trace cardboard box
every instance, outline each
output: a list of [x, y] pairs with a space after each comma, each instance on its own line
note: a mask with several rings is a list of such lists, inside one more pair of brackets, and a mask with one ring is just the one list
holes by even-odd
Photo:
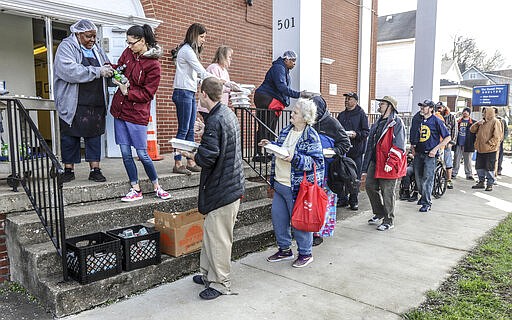
[[176, 257], [180, 256], [187, 253], [193, 252], [200, 249], [202, 245], [203, 231], [203, 224], [205, 216], [199, 213], [197, 209], [193, 209], [185, 212], [169, 213], [154, 210], [155, 225], [155, 229], [160, 232], [160, 248], [161, 252]]

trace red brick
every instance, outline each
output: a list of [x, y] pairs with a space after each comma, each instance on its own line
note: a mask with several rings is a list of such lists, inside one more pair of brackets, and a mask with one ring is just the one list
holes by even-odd
[[6, 268], [0, 268], [0, 276], [3, 275], [9, 275], [9, 271], [10, 271], [8, 267], [4, 267]]
[[[157, 39], [164, 49], [164, 55], [162, 59], [162, 77], [157, 96], [157, 132], [161, 153], [172, 152], [168, 140], [176, 134], [177, 124], [175, 108], [171, 100], [175, 67], [170, 58], [170, 50], [182, 41], [189, 25], [194, 22], [199, 22], [205, 25], [208, 31], [207, 40], [202, 56], [202, 62], [205, 67], [209, 64], [217, 47], [222, 44], [231, 46], [234, 50], [233, 61], [229, 71], [232, 80], [241, 83], [260, 85], [272, 61], [272, 0], [258, 0], [253, 6], [247, 7], [244, 1], [230, 1], [226, 0], [206, 1], [193, 0], [187, 1], [143, 0], [141, 2], [146, 16], [164, 21], [155, 31]], [[359, 21], [360, 9], [356, 1], [323, 0], [322, 5], [322, 21], [321, 56], [337, 60], [333, 65], [321, 65], [321, 90], [332, 111], [340, 111], [345, 102], [342, 93], [357, 90]], [[373, 0], [374, 22], [372, 56], [371, 62], [370, 97], [374, 97], [376, 52], [377, 0]], [[338, 96], [328, 96], [328, 83], [338, 84]], [[368, 103], [361, 101], [361, 106], [366, 107]]]

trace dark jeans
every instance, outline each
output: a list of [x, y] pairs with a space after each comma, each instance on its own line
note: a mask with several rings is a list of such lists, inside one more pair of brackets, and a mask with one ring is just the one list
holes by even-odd
[[414, 176], [414, 167], [412, 166], [408, 166], [406, 170], [406, 174], [403, 178], [402, 176], [402, 184], [403, 190], [408, 190], [410, 189], [411, 181]]
[[500, 174], [502, 170], [503, 156], [504, 146], [504, 142], [503, 140], [500, 144], [498, 160], [498, 162], [497, 166], [498, 166], [497, 170]]
[[[353, 188], [347, 184], [343, 193], [342, 195], [338, 194], [339, 200], [338, 202], [342, 204], [346, 204], [347, 203], [352, 206], [357, 205], [358, 205], [359, 183]], [[356, 165], [357, 169], [358, 180], [362, 179], [361, 178], [361, 173], [362, 167], [363, 157], [364, 153], [354, 157], [349, 158], [353, 159]]]
[[277, 123], [279, 118], [274, 111], [268, 109], [268, 107], [271, 102], [273, 98], [272, 97], [257, 93], [255, 93], [254, 97], [254, 101], [257, 109], [263, 109], [261, 110], [256, 110], [256, 117], [263, 122], [266, 126], [272, 130], [272, 132], [266, 128], [262, 125], [258, 125], [258, 128], [255, 135], [254, 148], [254, 155], [261, 154], [260, 148], [258, 144], [262, 139], [266, 139], [270, 141], [274, 141], [274, 137], [271, 133], [276, 131]]
[[431, 196], [433, 187], [436, 164], [436, 157], [429, 157], [428, 154], [422, 153], [416, 153], [414, 160], [414, 171], [416, 184], [418, 191], [421, 196], [420, 203], [422, 205], [432, 205]]
[[[80, 137], [70, 136], [61, 133], [61, 148], [62, 162], [65, 164], [72, 164], [81, 162], [80, 146]], [[99, 162], [101, 155], [101, 135], [93, 137], [84, 137], [85, 147], [85, 162]]]
[[[178, 121], [178, 128], [176, 138], [185, 140], [190, 141], [194, 141], [194, 126], [196, 118], [196, 112], [197, 108], [196, 105], [195, 92], [187, 90], [181, 89], [174, 89], [172, 100], [176, 106], [176, 109]], [[181, 160], [181, 154], [176, 154], [174, 157], [175, 160]]]

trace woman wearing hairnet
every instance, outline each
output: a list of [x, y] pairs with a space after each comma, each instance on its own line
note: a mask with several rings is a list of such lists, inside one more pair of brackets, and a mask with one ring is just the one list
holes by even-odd
[[113, 76], [113, 70], [110, 65], [105, 65], [109, 61], [103, 50], [96, 45], [96, 38], [97, 28], [91, 21], [84, 19], [78, 21], [70, 27], [72, 34], [63, 40], [56, 51], [54, 66], [54, 90], [55, 104], [60, 120], [61, 146], [62, 161], [65, 167], [65, 171], [62, 179], [64, 183], [75, 179], [74, 170], [74, 163], [81, 163], [80, 144], [80, 138], [84, 137], [85, 147], [85, 161], [89, 162], [90, 167], [89, 180], [100, 182], [107, 181], [100, 171], [101, 141], [101, 136], [105, 131], [105, 122], [107, 99], [106, 78]]

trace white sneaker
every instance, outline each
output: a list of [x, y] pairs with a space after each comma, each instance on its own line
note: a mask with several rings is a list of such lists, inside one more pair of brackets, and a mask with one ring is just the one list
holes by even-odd
[[163, 200], [166, 200], [171, 198], [171, 195], [160, 187], [159, 188], [155, 190], [156, 196]]
[[131, 188], [128, 194], [126, 194], [126, 196], [121, 199], [121, 201], [126, 202], [131, 202], [143, 199], [143, 195], [141, 191], [138, 192], [132, 188]]

